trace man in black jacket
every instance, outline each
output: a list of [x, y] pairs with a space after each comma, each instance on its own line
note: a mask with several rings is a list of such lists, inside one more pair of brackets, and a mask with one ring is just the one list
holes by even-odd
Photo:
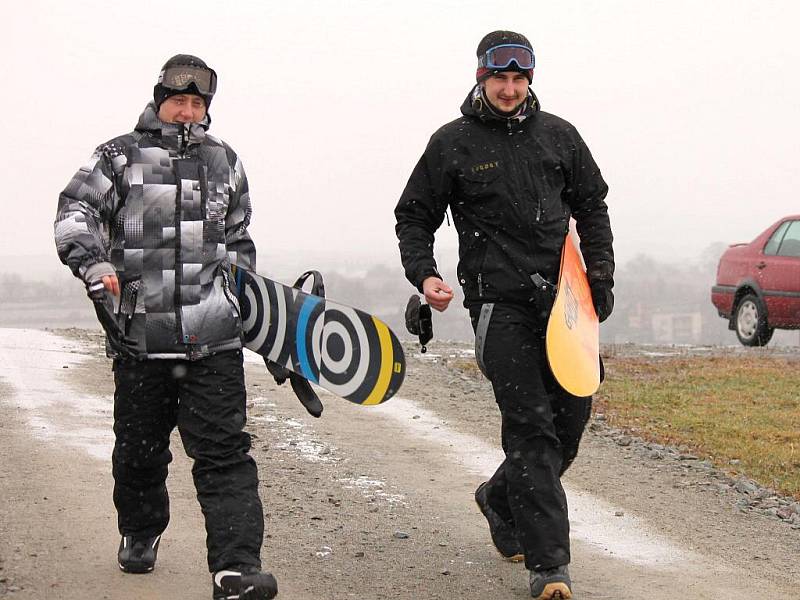
[[611, 313], [614, 264], [611, 229], [605, 199], [608, 189], [586, 145], [572, 124], [540, 110], [538, 99], [528, 87], [533, 77], [534, 53], [526, 36], [506, 30], [487, 33], [478, 46], [477, 82], [461, 107], [462, 117], [443, 126], [433, 136], [413, 172], [395, 210], [400, 251], [407, 278], [436, 310], [446, 310], [454, 291], [440, 276], [433, 254], [434, 236], [449, 206], [459, 238], [458, 276], [476, 333], [476, 359], [491, 382], [502, 417], [502, 443], [506, 458], [489, 481], [478, 487], [474, 497], [489, 524], [492, 541], [505, 558], [524, 561], [530, 572], [531, 596], [543, 600], [571, 598], [568, 508], [560, 478], [577, 454], [578, 445], [591, 409], [591, 399], [571, 396], [558, 386], [548, 368], [543, 341], [570, 216], [575, 219], [597, 313], [602, 322]]

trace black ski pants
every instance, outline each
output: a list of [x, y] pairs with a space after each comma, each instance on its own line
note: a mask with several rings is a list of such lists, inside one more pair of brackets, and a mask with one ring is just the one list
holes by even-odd
[[505, 458], [487, 484], [489, 505], [514, 528], [525, 555], [525, 566], [531, 570], [542, 570], [570, 563], [569, 527], [567, 501], [560, 479], [577, 455], [579, 443], [591, 410], [591, 397], [580, 398], [568, 394], [555, 381], [549, 369], [544, 346], [546, 315], [533, 306], [499, 303], [493, 305], [487, 321], [480, 323], [481, 306], [470, 309], [473, 326], [477, 332], [476, 356], [491, 382], [502, 419], [501, 437]]
[[170, 516], [166, 479], [172, 455], [169, 449], [171, 431], [177, 426], [187, 455], [194, 460], [192, 471], [196, 492], [205, 520], [209, 569], [213, 572], [234, 565], [251, 565], [260, 567], [260, 552], [263, 536], [263, 514], [258, 492], [257, 466], [249, 453], [251, 438], [243, 429], [246, 419], [246, 399], [242, 351], [222, 352], [197, 361], [159, 359], [136, 361], [118, 359], [114, 361], [115, 384], [114, 421], [115, 443], [112, 459], [114, 482], [114, 502], [117, 510], [119, 532], [124, 535], [157, 536], [166, 529]]

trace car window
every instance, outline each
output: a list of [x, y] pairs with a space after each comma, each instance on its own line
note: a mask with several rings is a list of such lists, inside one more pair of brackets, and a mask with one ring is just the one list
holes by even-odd
[[778, 253], [778, 249], [785, 233], [792, 221], [786, 221], [780, 225], [772, 235], [764, 248], [764, 255], [775, 255]]
[[791, 221], [781, 242], [777, 253], [779, 256], [800, 257], [800, 221]]

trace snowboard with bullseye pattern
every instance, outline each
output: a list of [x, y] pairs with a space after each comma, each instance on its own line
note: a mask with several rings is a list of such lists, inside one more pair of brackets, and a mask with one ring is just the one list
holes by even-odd
[[269, 279], [241, 268], [232, 267], [243, 324], [245, 347], [257, 353], [331, 392], [356, 404], [371, 405], [379, 404], [391, 398], [401, 386], [405, 375], [405, 361], [402, 347], [396, 336], [383, 321], [365, 312]]

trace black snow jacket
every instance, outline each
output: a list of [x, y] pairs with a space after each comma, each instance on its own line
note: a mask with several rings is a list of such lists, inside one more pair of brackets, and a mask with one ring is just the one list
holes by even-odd
[[447, 124], [435, 132], [413, 172], [395, 210], [396, 232], [406, 276], [421, 292], [423, 279], [438, 273], [433, 251], [434, 233], [442, 223], [448, 205], [459, 237], [458, 277], [465, 295], [465, 306], [497, 301], [530, 302], [536, 299], [535, 273], [555, 284], [558, 276], [560, 254], [571, 216], [575, 218], [590, 282], [613, 286], [614, 262], [610, 224], [605, 200], [608, 188], [584, 141], [569, 122], [540, 110], [538, 99], [530, 91], [526, 110], [515, 118], [502, 118], [490, 110], [476, 85], [460, 109], [464, 116]]

